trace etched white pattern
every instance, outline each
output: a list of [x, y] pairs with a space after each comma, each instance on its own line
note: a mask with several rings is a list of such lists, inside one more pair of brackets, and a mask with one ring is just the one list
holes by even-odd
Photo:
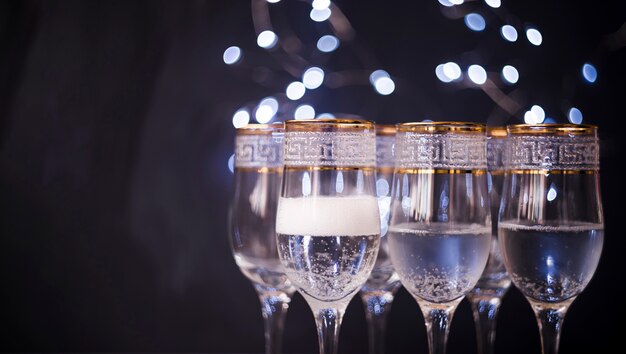
[[506, 138], [500, 138], [489, 137], [487, 140], [487, 152], [486, 150], [487, 158], [487, 167], [489, 171], [493, 171], [502, 170], [504, 167], [504, 158]]
[[376, 137], [376, 163], [377, 167], [394, 167], [395, 163], [394, 155], [395, 139], [396, 141], [395, 135], [380, 135]]
[[354, 167], [375, 167], [376, 161], [376, 151], [375, 136], [374, 132], [285, 132], [284, 160], [285, 166], [321, 166]]
[[235, 139], [235, 168], [258, 168], [262, 167], [275, 168], [282, 167], [283, 161], [282, 155], [283, 149], [282, 145], [283, 141], [283, 132], [270, 134], [254, 135], [238, 135]]
[[505, 169], [535, 169], [558, 170], [598, 170], [599, 166], [599, 154], [598, 139], [594, 137], [547, 136], [511, 136], [507, 139], [506, 148], [506, 155], [504, 161]]
[[397, 134], [396, 151], [396, 165], [400, 168], [430, 168], [453, 169], [486, 169], [486, 136], [481, 134], [429, 134], [410, 132], [401, 132]]

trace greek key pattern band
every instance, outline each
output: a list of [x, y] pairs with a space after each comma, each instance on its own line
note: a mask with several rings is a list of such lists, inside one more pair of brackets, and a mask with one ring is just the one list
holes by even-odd
[[534, 169], [557, 170], [599, 170], [599, 156], [598, 139], [594, 137], [545, 136], [510, 136], [507, 141], [505, 165], [505, 169]]
[[504, 158], [505, 146], [506, 138], [500, 138], [489, 137], [487, 140], [487, 152], [486, 150], [487, 158], [487, 169], [490, 171], [496, 171], [504, 169]]
[[376, 137], [376, 163], [377, 167], [389, 167], [393, 168], [395, 166], [394, 151], [394, 147], [396, 139], [394, 135], [380, 135]]
[[484, 135], [436, 134], [428, 134], [409, 132], [397, 133], [396, 158], [396, 163], [398, 168], [453, 169], [463, 169], [467, 170], [480, 169], [486, 169], [486, 138]]
[[369, 133], [359, 132], [285, 132], [284, 159], [285, 166], [321, 166], [344, 167], [375, 167], [376, 161], [376, 138], [374, 132]]
[[283, 139], [283, 133], [277, 133], [258, 135], [242, 135], [236, 136], [235, 143], [235, 168], [259, 168], [263, 167], [274, 168], [282, 167], [283, 161], [283, 149], [282, 145]]

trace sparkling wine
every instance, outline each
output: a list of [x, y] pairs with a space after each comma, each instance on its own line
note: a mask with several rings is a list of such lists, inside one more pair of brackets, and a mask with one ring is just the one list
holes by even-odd
[[535, 225], [528, 226], [511, 224], [503, 222], [499, 224], [501, 248], [503, 257], [509, 267], [509, 274], [517, 288], [527, 297], [543, 302], [560, 302], [578, 295], [586, 286], [593, 275], [598, 264], [602, 248], [604, 235], [603, 226], [598, 224], [582, 224], [558, 227]]
[[377, 200], [373, 197], [317, 197], [313, 198], [280, 198], [276, 228], [279, 252], [287, 275], [291, 281], [305, 296], [317, 301], [328, 302], [348, 302], [366, 280], [374, 265], [379, 248], [380, 234]]
[[490, 228], [473, 224], [469, 225], [458, 225], [447, 223], [432, 223], [430, 224], [400, 224], [389, 229], [389, 247], [394, 266], [404, 286], [413, 294], [427, 301], [437, 303], [448, 302], [459, 298], [469, 291], [476, 283], [484, 269], [490, 249], [491, 233]]

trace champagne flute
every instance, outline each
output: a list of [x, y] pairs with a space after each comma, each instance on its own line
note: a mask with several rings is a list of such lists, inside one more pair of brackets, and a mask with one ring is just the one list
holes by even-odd
[[388, 255], [387, 242], [387, 233], [391, 198], [391, 189], [394, 165], [394, 150], [396, 130], [396, 125], [384, 125], [376, 124], [376, 192], [380, 212], [381, 230], [381, 241], [378, 256], [373, 270], [367, 281], [360, 291], [360, 296], [364, 304], [368, 328], [369, 354], [385, 354], [385, 333], [386, 319], [396, 292], [402, 284], [394, 270]]
[[373, 123], [362, 120], [333, 119], [286, 121], [284, 156], [284, 174], [276, 221], [276, 229], [280, 258], [290, 281], [303, 296], [311, 308], [317, 324], [320, 354], [334, 354], [337, 350], [337, 343], [342, 317], [349, 302], [365, 282], [374, 266], [380, 244], [380, 225], [378, 205], [375, 195], [375, 128]]
[[491, 241], [490, 216], [488, 201], [485, 147], [485, 126], [481, 124], [455, 122], [399, 123], [396, 141], [396, 165], [395, 169], [388, 243], [392, 263], [404, 286], [413, 296], [419, 305], [425, 319], [430, 353], [441, 354], [445, 353], [450, 324], [455, 310], [462, 299], [474, 286], [482, 274], [488, 259]]
[[543, 354], [556, 354], [558, 350], [560, 333], [565, 315], [570, 305], [588, 284], [596, 269], [602, 250], [604, 234], [603, 217], [599, 189], [599, 152], [596, 126], [564, 124], [543, 124], [529, 125], [521, 124], [507, 127], [508, 133], [502, 206], [498, 228], [501, 250], [505, 266], [512, 281], [530, 303], [537, 318]]
[[250, 124], [237, 130], [235, 142], [235, 196], [231, 212], [231, 246], [237, 265], [245, 276], [252, 282], [261, 302], [265, 329], [265, 350], [267, 354], [280, 354], [284, 320], [291, 297], [295, 290], [286, 276], [278, 255], [275, 231], [275, 221], [280, 185], [282, 177], [282, 140], [284, 132], [284, 123], [273, 124]]
[[497, 234], [497, 220], [504, 178], [503, 155], [506, 133], [506, 127], [487, 127], [487, 159], [488, 181], [488, 191], [490, 198], [490, 202], [492, 233], [490, 255], [485, 269], [477, 284], [467, 295], [472, 308], [476, 328], [478, 352], [484, 354], [493, 354], [496, 329], [496, 319], [502, 298], [510, 286], [511, 282], [506, 272], [499, 249]]

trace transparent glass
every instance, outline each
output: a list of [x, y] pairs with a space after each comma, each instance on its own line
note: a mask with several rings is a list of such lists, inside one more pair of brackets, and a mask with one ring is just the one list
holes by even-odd
[[425, 319], [430, 353], [445, 354], [450, 324], [455, 310], [462, 299], [474, 286], [480, 277], [488, 260], [491, 241], [490, 211], [488, 205], [487, 178], [485, 148], [485, 126], [478, 124], [453, 122], [399, 123], [396, 141], [396, 157], [390, 223], [387, 237], [390, 255], [393, 265], [404, 286], [417, 301]]
[[491, 215], [492, 227], [490, 255], [484, 272], [474, 288], [467, 295], [473, 313], [477, 338], [478, 354], [492, 354], [494, 350], [494, 345], [496, 330], [496, 321], [502, 298], [510, 286], [511, 282], [506, 272], [500, 252], [497, 234], [497, 219], [499, 210], [504, 179], [503, 153], [506, 136], [506, 127], [487, 127], [487, 153], [488, 187]]
[[303, 296], [311, 308], [317, 323], [320, 353], [336, 354], [339, 331], [343, 315], [348, 304], [368, 278], [374, 266], [380, 243], [380, 230], [379, 211], [375, 191], [375, 139], [373, 123], [359, 120], [331, 119], [288, 121], [286, 125], [285, 142], [284, 174], [276, 221], [276, 228], [280, 259], [291, 282]]
[[365, 284], [359, 292], [364, 305], [368, 329], [369, 354], [385, 354], [385, 337], [386, 319], [391, 307], [395, 294], [401, 285], [399, 278], [395, 272], [388, 254], [387, 234], [391, 197], [391, 191], [394, 163], [393, 153], [395, 142], [396, 129], [395, 125], [376, 125], [376, 192], [380, 212], [381, 230], [381, 241], [378, 256], [373, 271]]
[[567, 309], [588, 284], [598, 265], [603, 245], [604, 231], [602, 209], [599, 190], [598, 151], [597, 127], [582, 125], [539, 124], [535, 125], [516, 125], [508, 127], [507, 150], [505, 157], [505, 177], [502, 204], [498, 228], [501, 250], [505, 266], [514, 284], [526, 297], [535, 313], [541, 336], [543, 354], [554, 354], [558, 352], [560, 332]]
[[295, 290], [286, 276], [278, 255], [275, 231], [275, 220], [282, 176], [282, 146], [283, 124], [274, 124], [268, 125], [252, 124], [237, 130], [235, 153], [235, 194], [231, 210], [231, 247], [237, 264], [242, 272], [253, 284], [260, 299], [265, 328], [265, 352], [275, 354], [280, 353], [284, 321], [291, 297]]

